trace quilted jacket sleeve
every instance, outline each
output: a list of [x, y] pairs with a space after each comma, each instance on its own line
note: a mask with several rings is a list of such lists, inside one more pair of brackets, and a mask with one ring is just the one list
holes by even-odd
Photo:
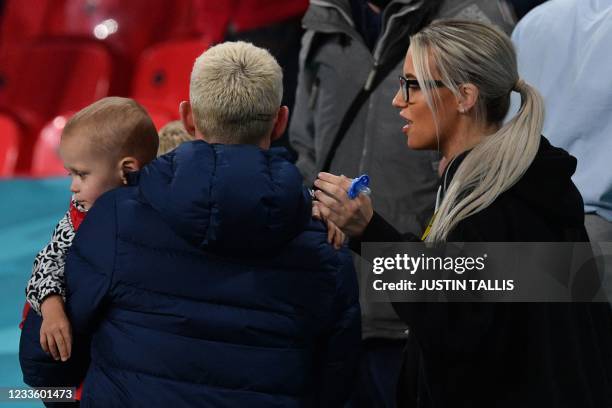
[[78, 386], [85, 376], [90, 359], [90, 341], [108, 294], [112, 276], [115, 242], [115, 211], [114, 196], [110, 193], [99, 198], [80, 228], [67, 255], [65, 268], [67, 313], [73, 327], [73, 346], [71, 358], [64, 363], [55, 361], [41, 349], [39, 338], [41, 317], [34, 313], [28, 313], [21, 335], [19, 357], [25, 383], [32, 386]]

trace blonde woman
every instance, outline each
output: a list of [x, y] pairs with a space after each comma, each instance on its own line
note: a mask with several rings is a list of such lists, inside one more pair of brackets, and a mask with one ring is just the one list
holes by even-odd
[[[490, 25], [463, 21], [438, 21], [412, 37], [400, 80], [400, 88], [392, 102], [406, 122], [403, 130], [409, 148], [439, 150], [447, 164], [442, 172], [435, 213], [420, 239], [433, 242], [587, 241], [581, 196], [571, 180], [577, 161], [566, 152], [552, 146], [541, 134], [544, 112], [542, 99], [536, 90], [518, 77], [515, 51], [509, 38]], [[608, 304], [432, 304], [397, 303], [394, 308], [411, 329], [405, 356], [404, 373], [399, 393], [399, 406], [422, 407], [603, 407], [612, 405], [612, 319]], [[360, 242], [418, 240], [415, 236], [401, 234], [374, 211], [369, 197], [362, 194], [352, 201], [347, 197], [350, 178], [321, 173], [315, 184], [317, 189], [314, 213], [337, 224], [350, 238], [355, 249]], [[522, 105], [515, 117], [504, 125], [502, 121], [508, 111], [511, 91], [521, 94]], [[399, 173], [388, 177], [403, 177]]]

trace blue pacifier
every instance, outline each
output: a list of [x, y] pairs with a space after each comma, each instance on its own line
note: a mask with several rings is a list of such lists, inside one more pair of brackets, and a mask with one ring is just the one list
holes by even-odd
[[362, 193], [366, 195], [370, 195], [371, 191], [369, 184], [370, 180], [367, 174], [362, 175], [353, 179], [350, 187], [348, 191], [348, 195], [350, 199], [355, 199], [358, 195]]

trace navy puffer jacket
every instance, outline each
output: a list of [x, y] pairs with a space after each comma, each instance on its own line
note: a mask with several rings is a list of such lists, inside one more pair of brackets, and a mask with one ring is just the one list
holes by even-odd
[[67, 303], [76, 343], [91, 335], [91, 360], [84, 383], [82, 407], [281, 407], [342, 406], [350, 391], [360, 339], [360, 329], [357, 281], [350, 256], [345, 250], [336, 251], [327, 243], [324, 225], [311, 219], [311, 199], [296, 168], [277, 150], [264, 151], [256, 147], [243, 145], [212, 145], [199, 141], [187, 143], [143, 168], [133, 186], [114, 190], [100, 197], [79, 230], [67, 260]]

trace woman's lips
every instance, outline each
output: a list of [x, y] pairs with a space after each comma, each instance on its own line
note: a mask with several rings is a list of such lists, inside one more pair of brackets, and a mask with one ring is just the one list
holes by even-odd
[[407, 132], [411, 126], [413, 122], [409, 120], [406, 122], [408, 122], [407, 124], [403, 126], [402, 130], [403, 132]]

